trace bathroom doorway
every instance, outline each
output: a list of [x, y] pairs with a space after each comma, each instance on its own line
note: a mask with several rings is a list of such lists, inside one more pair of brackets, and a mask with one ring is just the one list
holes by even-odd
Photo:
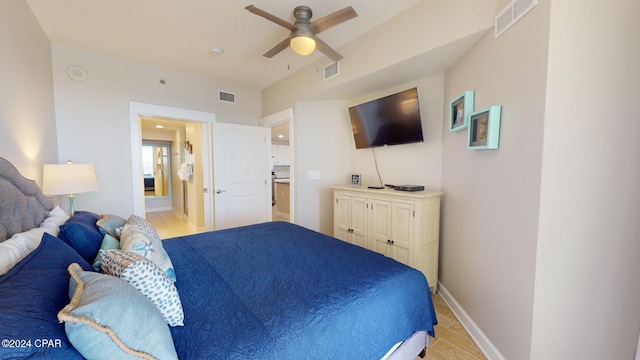
[[[171, 211], [178, 214], [187, 219], [189, 227], [196, 232], [207, 231], [213, 229], [213, 199], [208, 189], [212, 188], [212, 135], [211, 130], [215, 121], [215, 114], [193, 110], [170, 107], [160, 105], [140, 103], [131, 101], [129, 105], [130, 111], [130, 123], [133, 196], [134, 213], [143, 217], [147, 213], [145, 204], [144, 183], [141, 148], [143, 140], [156, 140], [172, 142], [171, 154], [172, 200], [183, 203], [174, 204]], [[181, 124], [181, 129], [177, 131], [170, 131], [171, 136], [163, 135], [171, 126]], [[187, 175], [180, 179], [179, 171], [184, 167], [190, 170]], [[189, 150], [185, 160], [181, 160], [182, 154], [186, 152], [187, 146]], [[152, 126], [148, 127], [145, 119], [153, 119]], [[182, 186], [187, 190], [176, 190], [175, 186]], [[186, 192], [186, 197], [180, 195]]]

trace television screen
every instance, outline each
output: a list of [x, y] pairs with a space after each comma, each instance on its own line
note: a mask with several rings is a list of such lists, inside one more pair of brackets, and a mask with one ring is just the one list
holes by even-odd
[[408, 90], [349, 108], [352, 128], [357, 149], [373, 147], [411, 143], [424, 141], [421, 122], [417, 88], [413, 88]]

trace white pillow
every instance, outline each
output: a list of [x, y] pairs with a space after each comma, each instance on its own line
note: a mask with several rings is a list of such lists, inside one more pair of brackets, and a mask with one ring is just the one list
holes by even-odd
[[44, 228], [34, 228], [22, 233], [15, 234], [9, 239], [0, 243], [0, 275], [6, 274], [10, 270], [36, 248], [38, 247], [45, 232], [49, 232]]
[[5, 274], [32, 251], [39, 246], [41, 239], [45, 232], [57, 237], [59, 233], [59, 226], [64, 224], [70, 217], [58, 206], [57, 206], [49, 212], [49, 216], [40, 224], [39, 228], [34, 228], [24, 232], [15, 234], [9, 239], [0, 243], [0, 275]]
[[60, 206], [57, 206], [49, 212], [49, 217], [43, 221], [52, 221], [58, 225], [59, 226], [64, 224], [69, 218], [69, 217], [66, 212], [61, 209]]
[[58, 236], [60, 230], [59, 226], [63, 225], [70, 217], [58, 206], [57, 206], [51, 210], [48, 217], [40, 224], [40, 228], [44, 228], [47, 232], [56, 237]]

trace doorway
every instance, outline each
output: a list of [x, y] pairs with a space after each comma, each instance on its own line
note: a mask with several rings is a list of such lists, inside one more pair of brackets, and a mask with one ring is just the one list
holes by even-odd
[[272, 208], [273, 220], [295, 222], [295, 151], [294, 126], [293, 109], [288, 109], [260, 119], [260, 125], [264, 127], [270, 127], [272, 131], [271, 143], [272, 179]]
[[[197, 232], [213, 230], [213, 200], [208, 189], [212, 187], [212, 160], [211, 156], [212, 130], [215, 119], [215, 114], [191, 110], [134, 102], [130, 102], [130, 117], [132, 168], [132, 182], [134, 213], [140, 216], [145, 216], [146, 212], [142, 150], [143, 140], [142, 119], [151, 119], [165, 126], [179, 124], [185, 129], [177, 132], [164, 141], [174, 142], [169, 151], [175, 165], [171, 171], [172, 177], [178, 177], [178, 163], [181, 171], [184, 164], [192, 164], [197, 171], [193, 172], [194, 177], [184, 181], [173, 179], [171, 195], [179, 194], [184, 204], [183, 212], [187, 215], [190, 227]], [[190, 182], [193, 186], [184, 184], [186, 191], [176, 191], [175, 185]], [[177, 138], [178, 134], [184, 134], [183, 138]], [[161, 134], [160, 129], [155, 129]], [[176, 195], [171, 197], [176, 200]]]

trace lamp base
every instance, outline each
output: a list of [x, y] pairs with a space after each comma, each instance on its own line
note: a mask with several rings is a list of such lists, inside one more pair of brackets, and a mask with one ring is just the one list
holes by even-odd
[[68, 196], [70, 208], [70, 215], [73, 216], [75, 211], [75, 195], [71, 194], [70, 194]]

